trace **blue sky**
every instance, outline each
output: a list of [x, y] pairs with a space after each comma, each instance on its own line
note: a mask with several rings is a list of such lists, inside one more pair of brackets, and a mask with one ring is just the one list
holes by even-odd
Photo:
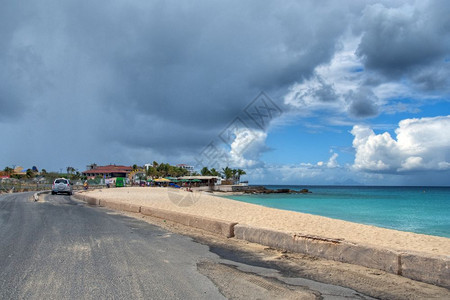
[[[322, 124], [321, 119], [311, 118], [305, 118], [296, 124], [275, 128], [269, 132], [266, 142], [268, 147], [272, 149], [266, 152], [262, 155], [262, 159], [269, 163], [298, 164], [304, 162], [316, 162], [326, 160], [330, 155], [330, 151], [339, 152], [339, 160], [343, 163], [352, 163], [354, 159], [354, 150], [351, 145], [353, 140], [351, 132], [352, 126], [347, 125], [343, 126], [323, 125], [323, 128], [311, 128], [311, 124]], [[450, 105], [447, 100], [441, 100], [434, 103], [427, 104], [420, 107], [417, 112], [412, 113], [404, 112], [400, 112], [393, 114], [382, 114], [368, 120], [356, 121], [355, 124], [359, 122], [373, 126], [375, 133], [389, 132], [393, 136], [400, 120], [411, 118], [434, 117], [444, 115], [450, 115]], [[409, 104], [415, 102], [408, 99], [401, 99], [402, 102]]]
[[[57, 170], [72, 166], [82, 172], [87, 164], [141, 164], [156, 161], [222, 168], [226, 166], [246, 169], [249, 182], [285, 184], [338, 184], [351, 182], [370, 185], [450, 185], [450, 53], [450, 5], [448, 1], [269, 1], [190, 1], [183, 4], [157, 1], [99, 0], [86, 6], [78, 1], [31, 1], [25, 5], [17, 1], [6, 1], [0, 13], [0, 141], [0, 168], [17, 165]], [[262, 113], [264, 124], [254, 121], [255, 112]]]

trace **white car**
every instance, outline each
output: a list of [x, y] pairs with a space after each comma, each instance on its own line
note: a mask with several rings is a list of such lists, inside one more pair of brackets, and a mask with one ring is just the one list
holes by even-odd
[[60, 193], [67, 193], [68, 195], [72, 195], [73, 193], [72, 185], [70, 181], [68, 179], [64, 178], [56, 178], [52, 186], [52, 195], [54, 195]]

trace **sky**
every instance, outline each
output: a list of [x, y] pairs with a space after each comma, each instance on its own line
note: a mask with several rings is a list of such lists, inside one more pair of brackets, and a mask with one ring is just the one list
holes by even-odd
[[142, 165], [153, 161], [190, 164], [199, 169], [204, 166], [220, 169], [226, 166], [247, 170], [244, 178], [252, 184], [277, 184], [450, 185], [450, 17], [450, 1], [188, 1], [101, 1], [70, 1], [44, 0], [23, 2], [6, 0], [2, 4], [0, 20], [0, 168], [15, 166], [59, 171], [71, 166], [83, 172], [90, 163], [105, 164]]

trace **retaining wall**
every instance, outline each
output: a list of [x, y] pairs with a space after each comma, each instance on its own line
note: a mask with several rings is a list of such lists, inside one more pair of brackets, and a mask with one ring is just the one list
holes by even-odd
[[285, 232], [259, 228], [246, 225], [237, 224], [234, 228], [235, 237], [239, 239], [293, 252], [306, 254], [331, 260], [358, 265], [381, 270], [416, 280], [450, 288], [450, 256], [434, 256], [421, 253], [409, 253], [379, 248], [373, 246], [353, 244], [345, 241], [305, 235], [301, 236]]
[[188, 226], [196, 228], [205, 230], [217, 234], [222, 235], [229, 238], [234, 236], [234, 226], [238, 223], [231, 222], [215, 219], [203, 217], [187, 214], [164, 210], [155, 208], [145, 207], [141, 207], [141, 212], [142, 214], [159, 218], [168, 220]]

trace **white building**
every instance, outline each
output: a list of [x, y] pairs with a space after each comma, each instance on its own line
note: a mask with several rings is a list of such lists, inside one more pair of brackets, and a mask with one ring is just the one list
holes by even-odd
[[186, 164], [177, 164], [176, 166], [187, 170], [190, 173], [188, 174], [192, 174], [194, 171], [194, 167]]

